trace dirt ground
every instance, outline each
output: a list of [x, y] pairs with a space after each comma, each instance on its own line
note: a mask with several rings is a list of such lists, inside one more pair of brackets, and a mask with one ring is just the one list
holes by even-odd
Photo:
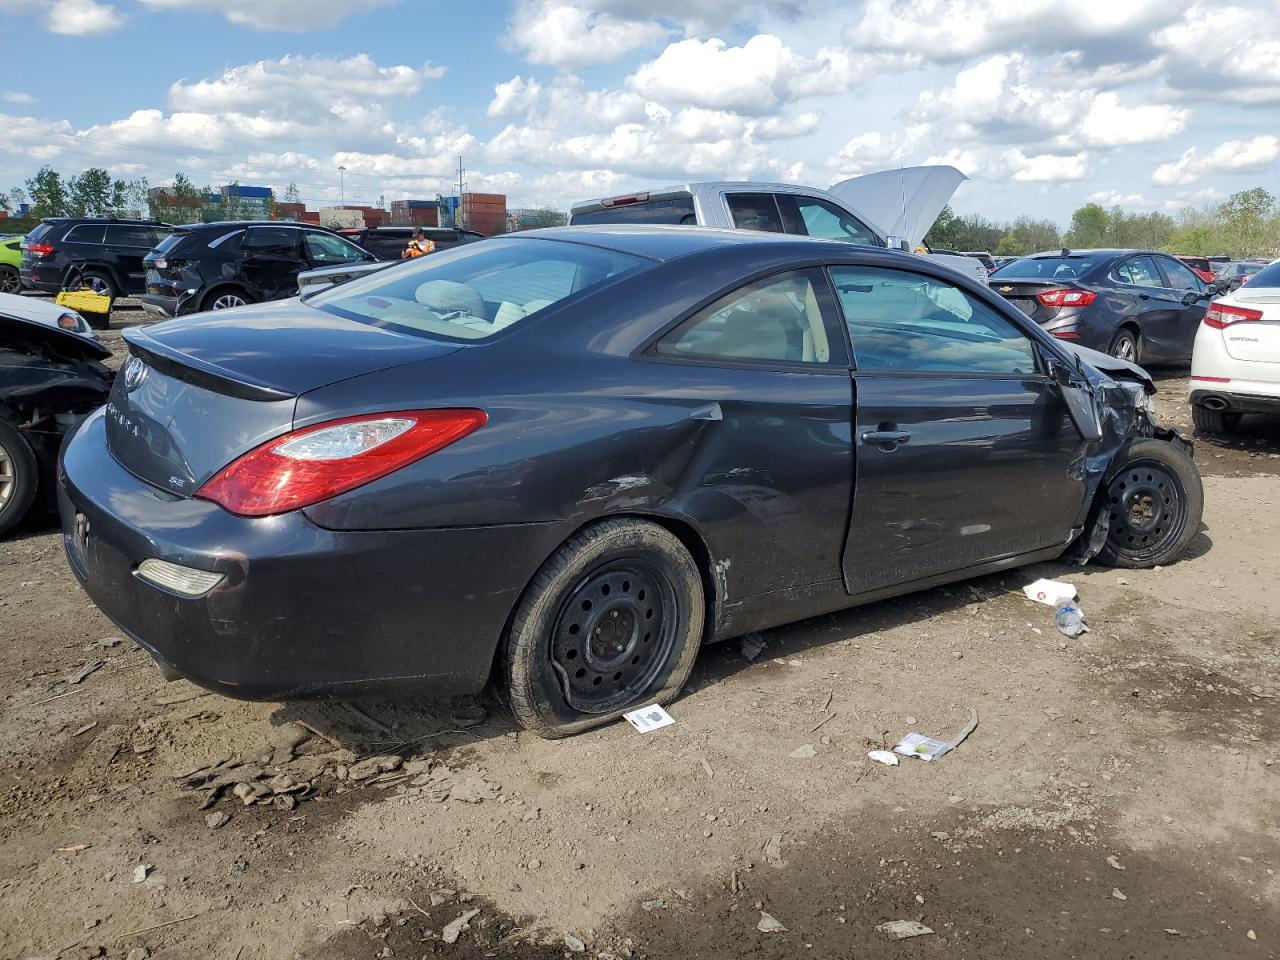
[[[687, 692], [670, 708], [676, 725], [642, 736], [623, 724], [553, 744], [518, 733], [497, 702], [246, 704], [169, 682], [90, 605], [66, 571], [55, 523], [40, 519], [0, 548], [0, 958], [512, 958], [780, 958], [1275, 957], [1280, 943], [1280, 644], [1280, 425], [1257, 420], [1229, 442], [1197, 440], [1206, 491], [1205, 527], [1187, 559], [1166, 569], [1131, 572], [1044, 564], [768, 631], [763, 653], [748, 663], [736, 642], [705, 650]], [[1092, 632], [1072, 641], [1055, 632], [1049, 608], [1027, 602], [1019, 587], [1040, 575], [1076, 583]], [[976, 712], [977, 730], [945, 759], [881, 767], [865, 755], [913, 730], [948, 739]], [[1190, 434], [1185, 371], [1162, 371], [1159, 412]], [[919, 921], [933, 932], [895, 941], [876, 927], [891, 921]], [[120, 310], [116, 326], [143, 318]]]

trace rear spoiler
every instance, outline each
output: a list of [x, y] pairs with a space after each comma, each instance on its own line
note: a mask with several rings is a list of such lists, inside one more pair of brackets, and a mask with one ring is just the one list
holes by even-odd
[[230, 396], [251, 401], [267, 402], [291, 399], [297, 395], [244, 376], [233, 376], [227, 371], [214, 365], [203, 362], [173, 349], [152, 338], [142, 328], [126, 328], [123, 334], [131, 353], [141, 358], [149, 365], [167, 376]]

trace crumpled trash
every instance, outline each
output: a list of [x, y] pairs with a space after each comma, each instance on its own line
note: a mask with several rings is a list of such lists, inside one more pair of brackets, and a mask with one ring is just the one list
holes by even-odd
[[1047, 605], [1056, 607], [1063, 603], [1074, 600], [1077, 596], [1077, 591], [1074, 585], [1066, 582], [1049, 580], [1043, 578], [1021, 588], [1029, 600]]
[[868, 758], [876, 762], [887, 765], [899, 765], [898, 757], [892, 751], [886, 750], [874, 750], [867, 754]]

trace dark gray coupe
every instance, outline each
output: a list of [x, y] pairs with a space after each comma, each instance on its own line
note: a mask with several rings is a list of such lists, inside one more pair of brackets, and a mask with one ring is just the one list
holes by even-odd
[[1147, 399], [1155, 387], [1139, 367], [1059, 342], [984, 287], [920, 256], [838, 242], [699, 228], [592, 227], [537, 231], [475, 244], [400, 265], [299, 300], [203, 314], [126, 333], [131, 354], [105, 407], [79, 428], [63, 452], [59, 494], [69, 564], [94, 601], [169, 673], [240, 698], [476, 691], [495, 679], [522, 725], [549, 737], [573, 732], [678, 693], [702, 644], [903, 592], [1062, 555], [1131, 567], [1175, 561], [1198, 531], [1203, 492], [1185, 440], [1152, 422]]

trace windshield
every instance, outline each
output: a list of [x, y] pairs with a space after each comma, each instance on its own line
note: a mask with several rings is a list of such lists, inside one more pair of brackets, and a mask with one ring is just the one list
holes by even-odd
[[1057, 279], [1082, 277], [1103, 262], [1111, 258], [1111, 254], [1081, 254], [1077, 255], [1034, 257], [1027, 257], [1006, 265], [991, 275], [1000, 279]]
[[650, 260], [579, 244], [530, 238], [510, 238], [465, 245], [352, 280], [309, 297], [305, 302], [312, 306], [345, 318], [416, 335], [468, 340], [483, 340], [562, 300], [624, 274], [652, 265]]

